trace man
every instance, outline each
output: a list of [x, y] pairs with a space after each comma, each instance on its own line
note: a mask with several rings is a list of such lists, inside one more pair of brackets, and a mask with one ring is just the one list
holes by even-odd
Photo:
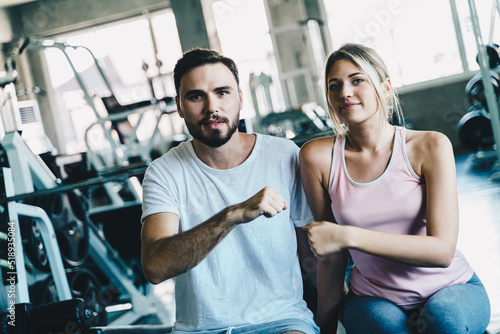
[[239, 116], [242, 105], [242, 93], [239, 87], [238, 71], [233, 61], [212, 50], [194, 49], [184, 54], [174, 69], [174, 78], [177, 94], [176, 101], [179, 114], [184, 120], [193, 139], [183, 143], [150, 164], [143, 181], [144, 197], [143, 201], [142, 262], [145, 275], [151, 283], [156, 284], [175, 276], [176, 315], [175, 332], [220, 333], [318, 333], [313, 317], [302, 297], [302, 279], [297, 253], [296, 227], [304, 226], [313, 220], [300, 183], [298, 168], [298, 146], [284, 139], [269, 136], [242, 133], [238, 131]]

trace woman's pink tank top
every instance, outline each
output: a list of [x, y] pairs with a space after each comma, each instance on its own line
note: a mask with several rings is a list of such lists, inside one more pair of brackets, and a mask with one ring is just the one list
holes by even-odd
[[[357, 183], [350, 178], [346, 168], [344, 154], [345, 138], [336, 140], [330, 177], [330, 196], [332, 200], [332, 211], [338, 224], [354, 226], [371, 230], [395, 234], [426, 235], [426, 188], [421, 179], [413, 170], [409, 162], [406, 152], [405, 138], [406, 128], [396, 127], [392, 156], [388, 166], [382, 175], [375, 180], [367, 183]], [[473, 276], [473, 270], [461, 253], [457, 250], [450, 266], [446, 268], [432, 268], [407, 265], [354, 250], [349, 250], [355, 266], [351, 275], [351, 289], [358, 295], [384, 298], [407, 310], [417, 307], [434, 293], [444, 287], [467, 282]]]

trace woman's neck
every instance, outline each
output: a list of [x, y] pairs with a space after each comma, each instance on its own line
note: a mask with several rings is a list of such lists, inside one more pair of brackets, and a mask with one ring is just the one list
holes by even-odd
[[381, 126], [375, 127], [359, 127], [349, 128], [347, 136], [346, 148], [355, 151], [368, 151], [375, 152], [386, 149], [392, 146], [395, 130], [395, 126], [385, 122]]

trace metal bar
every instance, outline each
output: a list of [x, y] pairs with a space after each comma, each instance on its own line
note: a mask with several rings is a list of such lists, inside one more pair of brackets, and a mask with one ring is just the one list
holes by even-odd
[[21, 194], [33, 192], [35, 188], [53, 188], [57, 186], [57, 179], [39, 156], [32, 153], [32, 152], [23, 140], [18, 132], [10, 132], [5, 134], [1, 144], [4, 148], [7, 154], [9, 165], [15, 167], [12, 171], [16, 184], [15, 183], [16, 194]]
[[14, 224], [15, 238], [14, 237], [15, 252], [14, 256], [15, 262], [15, 272], [9, 273], [17, 276], [17, 289], [15, 297], [17, 303], [29, 303], [29, 293], [27, 277], [27, 272], [25, 267], [24, 254], [22, 240], [18, 218], [18, 214], [13, 204], [8, 204], [9, 222]]
[[[19, 217], [19, 215], [31, 217], [39, 219], [38, 223], [47, 254], [48, 260], [54, 281], [58, 296], [60, 301], [72, 299], [72, 295], [66, 275], [54, 228], [46, 212], [40, 208], [35, 206], [13, 202], [9, 204], [9, 210], [15, 211]], [[16, 262], [18, 261], [17, 254], [19, 253], [23, 256], [22, 247], [22, 242], [19, 234], [18, 237], [18, 249], [16, 253]], [[27, 286], [27, 282], [21, 282], [21, 277], [19, 277], [19, 283]], [[17, 263], [18, 268], [21, 263]]]
[[[146, 17], [148, 24], [150, 33], [150, 37], [153, 45], [154, 52], [154, 56], [156, 64], [155, 64], [158, 70], [158, 76], [161, 80], [162, 88], [163, 92], [163, 96], [167, 96], [167, 89], [165, 81], [162, 77], [161, 69], [162, 65], [162, 63], [158, 56], [159, 53], [153, 26], [152, 22], [151, 13], [147, 10], [142, 13], [146, 16]], [[159, 98], [156, 93], [155, 95], [154, 88], [155, 87], [152, 87], [153, 89], [152, 93], [153, 93], [152, 99], [157, 99]]]
[[124, 171], [118, 174], [111, 174], [107, 176], [100, 176], [88, 179], [80, 182], [70, 183], [58, 186], [54, 188], [38, 190], [34, 192], [8, 197], [0, 198], [0, 204], [4, 204], [8, 202], [15, 202], [46, 195], [67, 191], [70, 191], [77, 188], [83, 188], [102, 184], [106, 182], [110, 182], [114, 181], [125, 180], [132, 176], [136, 176], [144, 174], [147, 166], [137, 168]]
[[457, 37], [457, 41], [461, 60], [463, 67], [463, 71], [465, 72], [469, 72], [470, 70], [468, 64], [465, 48], [465, 45], [461, 28], [460, 21], [456, 4], [456, 0], [449, 0], [452, 14], [455, 31]]
[[136, 320], [144, 315], [154, 311], [154, 306], [156, 302], [156, 298], [149, 298], [141, 293], [118, 265], [116, 261], [111, 256], [108, 249], [92, 228], [89, 231], [89, 254], [95, 262], [100, 264], [99, 267], [106, 275], [114, 286], [123, 294], [127, 294], [130, 296], [133, 307], [128, 312], [112, 322], [111, 325], [123, 325], [132, 323]]
[[[27, 278], [27, 273], [25, 265], [23, 247], [18, 220], [18, 216], [14, 207], [7, 205], [7, 209], [9, 222], [7, 223], [9, 227], [13, 227], [13, 231], [9, 231], [14, 243], [15, 251], [13, 258], [15, 262], [13, 267], [11, 264], [10, 272], [6, 272], [10, 277], [6, 278], [10, 281], [13, 277], [17, 276], [17, 290], [13, 297], [8, 287], [7, 298], [9, 299], [8, 304], [10, 305], [12, 298], [14, 298], [16, 303], [29, 303], [29, 294]], [[3, 167], [1, 170], [3, 177], [3, 182], [5, 194], [8, 196], [15, 194], [14, 182], [11, 168]], [[7, 254], [9, 259], [12, 260], [11, 254]], [[5, 210], [2, 205], [2, 210]]]
[[123, 157], [123, 153], [121, 149], [116, 143], [112, 137], [110, 131], [106, 130], [105, 122], [106, 120], [101, 117], [97, 110], [92, 96], [89, 95], [88, 90], [85, 85], [79, 73], [76, 69], [71, 58], [67, 52], [66, 53], [66, 48], [71, 48], [75, 50], [78, 48], [81, 48], [89, 52], [103, 80], [112, 94], [113, 92], [110, 84], [103, 72], [92, 52], [87, 48], [83, 46], [72, 46], [62, 43], [55, 43], [51, 46], [59, 49], [63, 53], [67, 60], [73, 72], [74, 76], [78, 83], [84, 94], [84, 98], [87, 103], [92, 109], [97, 119], [97, 121], [103, 130], [104, 135], [106, 139], [111, 145], [113, 154], [115, 159], [118, 164], [122, 164], [124, 161]]
[[76, 48], [80, 48], [84, 49], [89, 53], [92, 58], [97, 69], [100, 74], [102, 79], [105, 83], [111, 95], [115, 96], [112, 86], [99, 63], [98, 59], [94, 56], [93, 52], [88, 48], [84, 46], [78, 45], [80, 46], [70, 46], [73, 47], [76, 51]]
[[496, 2], [497, 1], [493, 0], [492, 5], [490, 19], [490, 27], [488, 40], [488, 44], [491, 45], [493, 44], [493, 39], [495, 23], [495, 19], [496, 15], [495, 11], [496, 7]]
[[[478, 51], [478, 61], [483, 79], [483, 84], [488, 108], [490, 116], [493, 133], [496, 145], [496, 152], [499, 159], [500, 157], [500, 116], [499, 107], [494, 94], [493, 85], [490, 79], [490, 73], [488, 57], [486, 51], [486, 49], [483, 43], [476, 9], [474, 0], [468, 0], [469, 7], [471, 16], [471, 20], [474, 32], [476, 44]], [[494, 168], [498, 169], [500, 168], [498, 160]]]

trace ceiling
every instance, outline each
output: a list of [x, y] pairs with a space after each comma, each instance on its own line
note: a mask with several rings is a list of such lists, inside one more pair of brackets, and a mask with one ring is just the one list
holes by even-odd
[[0, 0], [0, 8], [3, 7], [8, 7], [23, 4], [28, 2], [37, 1], [35, 0]]

